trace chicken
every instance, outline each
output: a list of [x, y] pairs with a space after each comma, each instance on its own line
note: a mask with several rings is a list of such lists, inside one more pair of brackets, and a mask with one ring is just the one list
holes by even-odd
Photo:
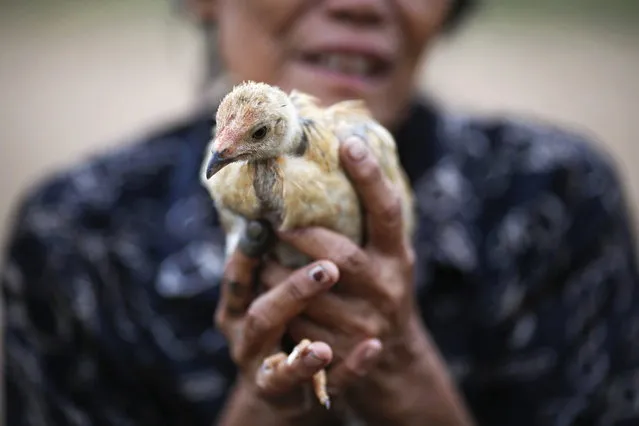
[[[366, 238], [363, 217], [363, 210], [354, 187], [340, 164], [338, 150], [340, 141], [351, 135], [360, 135], [379, 162], [382, 172], [396, 187], [403, 206], [404, 231], [410, 239], [414, 229], [414, 198], [407, 179], [398, 159], [395, 142], [390, 132], [374, 119], [362, 100], [345, 100], [326, 107], [321, 107], [317, 98], [294, 89], [289, 95], [277, 87], [250, 81], [238, 85], [222, 99], [216, 114], [216, 125], [209, 149], [201, 169], [202, 181], [213, 200], [226, 236], [225, 252], [228, 257], [236, 248], [249, 220], [266, 220], [275, 228], [283, 231], [299, 227], [321, 226], [342, 234], [361, 246]], [[282, 265], [292, 268], [302, 267], [312, 260], [278, 240], [272, 248], [271, 255]], [[326, 373], [322, 370], [313, 379], [318, 400], [328, 407], [329, 399], [325, 389]], [[305, 339], [296, 346], [287, 360], [292, 363], [309, 342]], [[283, 360], [280, 353], [273, 360]]]

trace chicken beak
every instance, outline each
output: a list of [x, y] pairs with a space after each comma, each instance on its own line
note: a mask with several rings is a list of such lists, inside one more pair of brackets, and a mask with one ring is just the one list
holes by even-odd
[[223, 158], [219, 152], [215, 151], [212, 156], [207, 166], [206, 175], [207, 180], [214, 176], [218, 172], [225, 166], [232, 162], [232, 159]]

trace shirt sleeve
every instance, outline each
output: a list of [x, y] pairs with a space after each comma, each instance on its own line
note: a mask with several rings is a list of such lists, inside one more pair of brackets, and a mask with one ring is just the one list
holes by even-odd
[[[569, 258], [561, 259], [562, 253], [558, 252], [557, 267], [548, 274], [548, 301], [542, 295], [533, 305], [540, 316], [553, 311], [561, 321], [557, 330], [563, 341], [558, 345], [556, 373], [545, 392], [547, 398], [542, 398], [541, 415], [543, 424], [564, 425], [599, 425], [622, 426], [639, 424], [639, 276], [634, 225], [614, 163], [592, 155], [578, 165], [578, 169], [562, 173], [568, 177], [563, 187], [573, 186], [572, 197], [564, 195], [573, 220], [566, 233]], [[553, 301], [557, 309], [545, 310]]]
[[483, 368], [484, 379], [477, 379], [470, 395], [482, 424], [501, 425], [561, 426], [586, 425], [627, 426], [639, 424], [639, 277], [633, 227], [618, 175], [611, 163], [592, 153], [582, 153], [547, 175], [548, 185], [539, 198], [519, 211], [531, 240], [528, 249], [517, 258], [518, 277], [526, 282], [524, 292], [512, 313], [487, 333], [493, 340], [485, 340], [499, 349], [484, 349], [495, 359], [484, 363], [493, 367]]
[[[110, 320], [113, 310], [119, 309], [114, 294], [106, 294], [103, 284], [104, 272], [92, 257], [103, 243], [97, 236], [79, 235], [79, 223], [73, 223], [73, 205], [47, 201], [53, 194], [49, 192], [40, 194], [22, 205], [7, 245], [1, 282], [4, 301], [4, 372], [6, 424], [14, 426], [99, 425], [150, 425], [173, 424], [165, 404], [144, 383], [145, 375], [143, 370], [135, 366], [130, 345], [125, 344], [121, 337], [127, 324], [118, 324]], [[102, 299], [112, 303], [98, 303]]]

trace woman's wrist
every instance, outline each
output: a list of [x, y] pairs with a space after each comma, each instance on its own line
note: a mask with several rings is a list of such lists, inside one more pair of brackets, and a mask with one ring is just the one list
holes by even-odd
[[246, 379], [239, 379], [226, 405], [220, 424], [226, 426], [244, 425], [248, 424], [268, 426], [285, 426], [302, 424], [306, 426], [321, 425], [339, 425], [335, 418], [315, 401], [312, 394], [306, 395], [296, 394], [290, 397], [275, 398], [267, 400], [262, 396], [254, 383]]
[[350, 405], [368, 424], [419, 425], [472, 425], [473, 422], [438, 350], [430, 338], [418, 315], [414, 313], [409, 320], [404, 331], [394, 338], [384, 342], [384, 355], [375, 371], [361, 381], [348, 395]]

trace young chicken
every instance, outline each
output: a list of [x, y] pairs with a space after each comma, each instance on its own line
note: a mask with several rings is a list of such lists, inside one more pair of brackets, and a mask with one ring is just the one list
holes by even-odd
[[[356, 100], [342, 101], [325, 108], [320, 106], [318, 100], [310, 95], [294, 90], [289, 94], [274, 86], [250, 81], [237, 85], [224, 97], [217, 110], [215, 134], [202, 168], [202, 182], [209, 192], [219, 213], [222, 226], [226, 234], [226, 256], [234, 252], [248, 220], [265, 219], [276, 229], [287, 230], [299, 227], [321, 226], [343, 234], [360, 246], [366, 241], [362, 207], [346, 172], [341, 168], [338, 151], [340, 141], [351, 135], [361, 135], [379, 162], [382, 172], [397, 187], [403, 207], [404, 232], [411, 238], [414, 226], [414, 206], [413, 195], [398, 158], [394, 138], [385, 128], [375, 121], [363, 101]], [[275, 242], [271, 252], [277, 261], [290, 268], [298, 268], [307, 264], [312, 260], [282, 242]], [[314, 378], [315, 391], [320, 401], [328, 407], [329, 399], [325, 389], [326, 374], [323, 369]], [[305, 339], [296, 346], [287, 359], [291, 363], [310, 342]], [[280, 353], [267, 362], [283, 360]]]

